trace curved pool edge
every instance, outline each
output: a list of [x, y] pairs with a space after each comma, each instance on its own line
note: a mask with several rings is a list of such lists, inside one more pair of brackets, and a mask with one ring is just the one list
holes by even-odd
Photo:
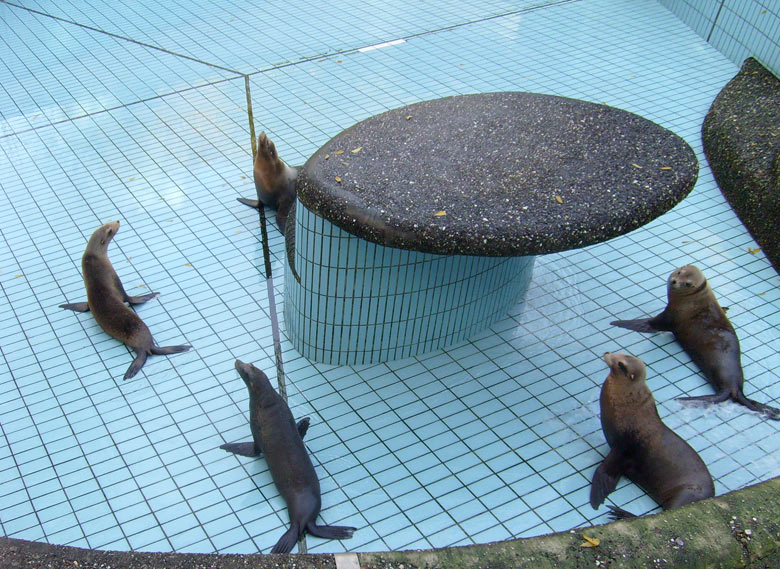
[[[635, 568], [712, 567], [755, 569], [780, 566], [780, 476], [764, 482], [675, 510], [628, 520], [535, 537], [461, 547], [393, 552], [358, 553], [359, 566], [364, 569], [463, 568], [467, 567], [504, 568], [532, 567], [536, 569], [559, 567], [563, 569], [605, 567]], [[122, 552], [92, 550], [0, 537], [0, 568], [11, 569], [30, 567], [98, 569], [203, 568], [338, 568], [334, 554], [280, 555], [194, 554]], [[596, 547], [584, 547], [583, 535], [600, 540]]]

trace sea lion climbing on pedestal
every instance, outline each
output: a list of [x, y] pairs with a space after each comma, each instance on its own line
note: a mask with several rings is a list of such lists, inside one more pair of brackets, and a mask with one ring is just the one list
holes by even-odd
[[271, 553], [288, 553], [305, 532], [326, 539], [346, 539], [351, 537], [356, 528], [344, 526], [318, 526], [315, 522], [321, 508], [321, 498], [319, 480], [302, 440], [310, 423], [307, 417], [296, 424], [286, 402], [276, 393], [265, 373], [250, 363], [236, 360], [235, 367], [249, 390], [250, 424], [253, 438], [252, 442], [224, 444], [220, 448], [244, 456], [264, 456], [275, 484], [287, 505], [291, 525], [274, 546]]
[[[714, 484], [706, 466], [693, 448], [663, 423], [658, 414], [652, 394], [646, 383], [646, 367], [640, 359], [626, 354], [605, 353], [603, 358], [611, 370], [602, 387], [600, 397], [600, 415], [603, 432], [610, 447], [610, 452], [594, 473], [591, 486], [590, 503], [595, 510], [615, 488], [622, 474], [643, 488], [665, 511], [714, 495]], [[610, 506], [612, 518], [634, 517], [631, 513], [614, 506]]]
[[146, 362], [148, 355], [168, 355], [189, 350], [192, 346], [186, 345], [160, 347], [155, 344], [149, 329], [137, 314], [125, 304], [140, 305], [159, 295], [155, 292], [137, 297], [127, 295], [117, 274], [108, 257], [107, 249], [119, 229], [120, 221], [105, 223], [94, 232], [89, 241], [82, 258], [82, 272], [87, 294], [87, 302], [60, 305], [60, 307], [78, 312], [91, 312], [97, 322], [104, 331], [134, 349], [137, 355], [122, 379], [129, 379], [136, 375]]
[[780, 420], [780, 410], [747, 398], [743, 392], [744, 377], [742, 368], [739, 342], [734, 329], [703, 274], [698, 268], [692, 265], [686, 265], [672, 272], [667, 281], [668, 304], [660, 314], [652, 318], [612, 321], [613, 325], [641, 332], [671, 331], [676, 339], [716, 390], [714, 395], [678, 398], [682, 401], [705, 403], [719, 403], [730, 399], [772, 420]]

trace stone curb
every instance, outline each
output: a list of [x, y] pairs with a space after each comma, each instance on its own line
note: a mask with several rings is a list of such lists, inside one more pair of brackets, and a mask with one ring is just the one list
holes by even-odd
[[[780, 476], [756, 485], [660, 514], [537, 537], [470, 546], [427, 550], [349, 554], [283, 555], [235, 555], [151, 553], [98, 551], [0, 537], [0, 568], [5, 569], [37, 568], [60, 569], [77, 567], [83, 569], [232, 569], [236, 568], [321, 569], [458, 569], [469, 568], [502, 569], [506, 568], [561, 569], [598, 568], [655, 569], [678, 568], [768, 569], [780, 567]], [[598, 541], [598, 546], [586, 548], [584, 536]]]

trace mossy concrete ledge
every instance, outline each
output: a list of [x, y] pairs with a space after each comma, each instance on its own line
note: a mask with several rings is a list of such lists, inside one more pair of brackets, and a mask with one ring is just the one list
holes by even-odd
[[744, 61], [740, 71], [723, 89], [715, 99], [703, 122], [702, 138], [705, 154], [720, 189], [737, 214], [766, 254], [775, 268], [780, 273], [780, 233], [777, 228], [780, 217], [780, 80], [753, 58]]
[[[780, 565], [780, 478], [775, 478], [761, 484], [660, 514], [538, 537], [479, 545], [428, 550], [374, 553], [361, 553], [356, 556], [362, 569], [430, 569], [589, 568], [663, 569], [670, 568], [777, 569]], [[0, 565], [3, 569], [40, 568], [122, 569], [289, 568], [335, 568], [355, 565], [339, 561], [332, 555], [227, 555], [148, 553], [97, 551], [4, 538], [0, 538]], [[598, 546], [586, 547], [584, 536], [598, 541]]]

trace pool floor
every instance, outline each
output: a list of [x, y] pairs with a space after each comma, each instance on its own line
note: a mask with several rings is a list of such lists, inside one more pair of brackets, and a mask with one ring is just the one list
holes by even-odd
[[[685, 138], [700, 158], [700, 177], [690, 196], [670, 212], [639, 230], [596, 246], [538, 258], [527, 301], [481, 335], [421, 357], [356, 368], [317, 364], [296, 354], [284, 332], [283, 237], [270, 222], [268, 232], [287, 392], [294, 416], [312, 418], [306, 443], [323, 487], [321, 523], [357, 526], [354, 538], [338, 542], [306, 537], [308, 552], [374, 551], [453, 546], [536, 535], [606, 522], [606, 506], [594, 511], [588, 503], [590, 477], [608, 449], [600, 428], [598, 394], [608, 371], [600, 356], [606, 351], [626, 351], [643, 359], [660, 414], [705, 459], [719, 495], [780, 474], [780, 425], [730, 403], [704, 409], [683, 407], [675, 397], [713, 392], [670, 334], [645, 335], [609, 326], [610, 320], [655, 315], [665, 306], [665, 279], [674, 268], [690, 262], [702, 268], [740, 336], [748, 397], [780, 405], [780, 278], [719, 192], [701, 149], [700, 130], [705, 112], [738, 68], [658, 3], [619, 0], [454, 2], [450, 1], [239, 2], [229, 1], [91, 3], [18, 0], [0, 4], [0, 355], [0, 532], [6, 536], [88, 548], [186, 552], [267, 552], [287, 527], [289, 517], [263, 460], [238, 457], [219, 449], [224, 442], [249, 440], [247, 389], [232, 366], [235, 358], [253, 362], [275, 380], [275, 358], [258, 214], [235, 199], [253, 196], [248, 91], [257, 132], [266, 130], [289, 165], [301, 164], [324, 142], [361, 119], [405, 104], [455, 94], [509, 90], [534, 91], [606, 103], [647, 117]], [[102, 331], [91, 316], [58, 309], [62, 303], [85, 300], [80, 259], [89, 236], [102, 222], [122, 220], [109, 254], [129, 294], [162, 293], [137, 310], [160, 345], [192, 344], [191, 352], [151, 358], [135, 379], [121, 380], [134, 355]], [[659, 511], [654, 502], [625, 478], [607, 501], [638, 514]]]

